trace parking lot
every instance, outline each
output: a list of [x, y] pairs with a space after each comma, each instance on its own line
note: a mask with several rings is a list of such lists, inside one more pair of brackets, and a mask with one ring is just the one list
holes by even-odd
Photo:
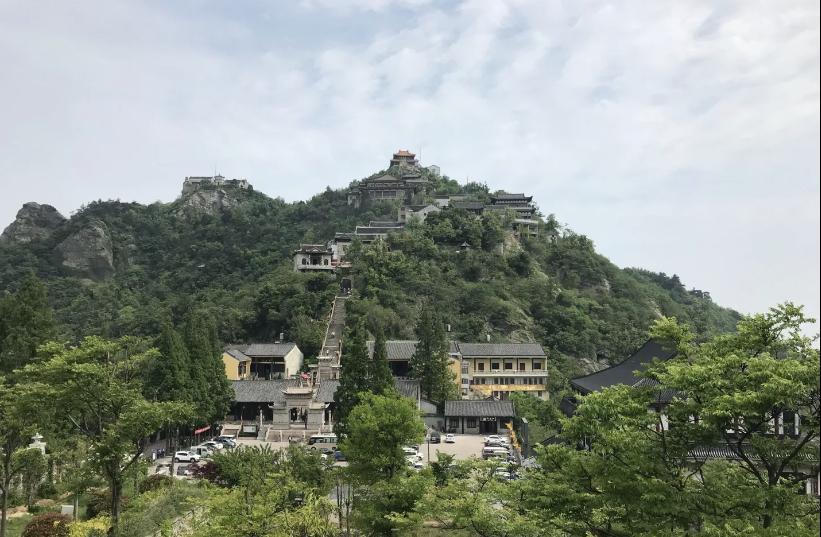
[[[437, 453], [453, 454], [456, 460], [465, 460], [471, 458], [480, 458], [484, 444], [484, 435], [472, 434], [459, 435], [455, 434], [453, 443], [445, 443], [445, 434], [441, 434], [441, 443], [435, 444], [428, 444], [426, 440], [418, 444], [419, 453], [422, 457], [422, 462], [426, 467], [429, 462], [428, 456], [430, 452], [430, 460], [438, 461]], [[287, 448], [288, 442], [270, 442], [249, 438], [241, 438], [237, 440], [238, 446], [268, 446], [274, 450], [282, 450]], [[155, 461], [152, 473], [156, 472], [158, 466], [170, 463], [170, 457]], [[187, 467], [188, 463], [178, 463], [176, 467]], [[337, 462], [336, 465], [342, 465], [346, 464]]]

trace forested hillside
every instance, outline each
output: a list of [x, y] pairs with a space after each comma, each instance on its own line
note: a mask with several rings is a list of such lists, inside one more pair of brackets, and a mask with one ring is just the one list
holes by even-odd
[[[301, 243], [325, 243], [340, 231], [348, 231], [371, 220], [395, 218], [397, 207], [386, 202], [355, 208], [347, 204], [347, 189], [328, 189], [306, 202], [288, 203], [252, 190], [225, 189], [218, 198], [186, 195], [171, 203], [146, 205], [116, 201], [93, 201], [65, 221], [48, 221], [48, 231], [26, 233], [37, 219], [18, 216], [15, 229], [0, 240], [0, 288], [13, 292], [30, 272], [45, 281], [61, 336], [70, 342], [85, 336], [158, 335], [164, 318], [178, 323], [194, 308], [207, 311], [218, 321], [219, 338], [224, 342], [260, 341], [285, 333], [310, 355], [318, 350], [328, 305], [338, 288], [337, 280], [328, 276], [297, 274], [292, 271], [292, 251]], [[707, 294], [688, 291], [677, 277], [617, 267], [595, 251], [592, 240], [557, 225], [552, 215], [547, 217], [538, 237], [516, 239], [509, 229], [509, 215], [494, 214], [478, 217], [453, 209], [430, 215], [425, 223], [414, 223], [384, 242], [366, 247], [354, 241], [350, 255], [356, 298], [350, 310], [367, 316], [369, 327], [381, 326], [389, 338], [411, 338], [419, 304], [426, 300], [435, 304], [456, 339], [538, 341], [558, 355], [569, 357], [570, 370], [577, 358], [619, 360], [642, 341], [652, 320], [662, 315], [673, 316], [696, 327], [701, 335], [732, 329], [739, 315], [714, 304]], [[473, 184], [462, 187], [446, 178], [433, 178], [419, 201], [439, 193], [468, 192], [478, 199], [489, 194], [486, 186]]]

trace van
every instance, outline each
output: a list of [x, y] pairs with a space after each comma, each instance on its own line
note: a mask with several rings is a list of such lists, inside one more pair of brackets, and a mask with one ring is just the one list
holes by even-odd
[[336, 435], [328, 433], [330, 434], [321, 434], [313, 435], [309, 438], [308, 445], [311, 449], [316, 450], [318, 449], [324, 452], [332, 452], [337, 450], [338, 439]]
[[206, 458], [211, 456], [213, 450], [207, 446], [203, 445], [198, 445], [200, 446], [195, 446], [191, 447], [189, 451], [198, 455], [202, 458]]
[[485, 447], [482, 451], [482, 458], [486, 460], [494, 457], [503, 458], [507, 459], [509, 453], [507, 448], [501, 447]]

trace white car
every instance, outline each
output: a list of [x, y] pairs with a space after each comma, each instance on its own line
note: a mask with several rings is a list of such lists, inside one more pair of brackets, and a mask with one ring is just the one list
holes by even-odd
[[177, 451], [174, 456], [174, 461], [179, 462], [197, 462], [202, 458], [195, 453], [187, 451]]
[[410, 460], [412, 459], [416, 461], [421, 461], [423, 458], [421, 454], [420, 454], [414, 449], [410, 447], [403, 447], [403, 452], [406, 457]]
[[406, 462], [407, 460], [408, 465], [417, 470], [420, 470], [424, 468], [424, 464], [419, 460], [416, 459], [412, 457], [406, 457]]
[[455, 443], [455, 435], [450, 433], [449, 433], [445, 435], [444, 442], [447, 443]]
[[220, 442], [214, 441], [215, 440], [212, 440], [204, 442], [201, 444], [208, 447], [213, 451], [217, 451], [223, 449], [224, 449], [225, 446]]
[[484, 437], [484, 441], [485, 445], [497, 445], [502, 446], [507, 445], [508, 441], [506, 437], [501, 436], [497, 435], [488, 435], [490, 436]]

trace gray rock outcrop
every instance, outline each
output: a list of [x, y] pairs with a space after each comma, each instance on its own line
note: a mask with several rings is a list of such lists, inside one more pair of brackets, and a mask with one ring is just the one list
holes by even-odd
[[0, 237], [0, 241], [29, 242], [33, 240], [40, 240], [48, 238], [66, 219], [51, 205], [28, 202], [19, 210], [14, 221], [5, 229]]
[[198, 190], [184, 196], [183, 203], [185, 207], [190, 207], [213, 214], [217, 214], [227, 209], [234, 207], [237, 203], [236, 199], [223, 189], [210, 189], [208, 190]]
[[94, 280], [102, 280], [110, 277], [115, 273], [112, 242], [106, 224], [99, 220], [91, 220], [83, 227], [69, 236], [57, 246], [57, 250], [62, 254], [63, 260], [62, 265], [80, 272], [84, 276]]

